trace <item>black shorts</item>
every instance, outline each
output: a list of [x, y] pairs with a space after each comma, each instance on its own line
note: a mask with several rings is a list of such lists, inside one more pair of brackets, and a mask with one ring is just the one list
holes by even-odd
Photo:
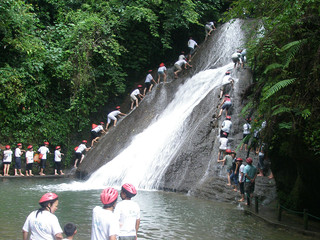
[[15, 160], [15, 169], [21, 169], [21, 157], [16, 157]]
[[243, 134], [243, 136], [244, 144], [248, 144], [250, 137], [246, 137], [248, 138], [245, 137], [251, 134]]
[[80, 160], [82, 156], [82, 153], [76, 152], [75, 153], [75, 158]]
[[30, 163], [26, 165], [26, 170], [32, 170], [33, 166], [33, 163]]
[[101, 134], [100, 130], [99, 132], [91, 131], [91, 140], [92, 140], [100, 136]]
[[244, 194], [244, 182], [242, 182], [239, 184], [240, 188], [240, 193], [243, 194]]
[[41, 159], [40, 166], [41, 168], [45, 169], [46, 161], [46, 159]]
[[148, 89], [150, 88], [151, 84], [151, 82], [145, 82], [145, 88]]
[[245, 182], [245, 187], [244, 185], [245, 191], [248, 195], [249, 194], [253, 193], [255, 188], [255, 183], [253, 182], [254, 183], [250, 182]]

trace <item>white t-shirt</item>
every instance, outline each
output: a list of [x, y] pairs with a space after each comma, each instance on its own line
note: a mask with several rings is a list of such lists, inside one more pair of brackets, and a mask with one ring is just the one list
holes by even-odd
[[224, 137], [221, 137], [219, 140], [220, 145], [219, 149], [222, 150], [226, 150], [227, 148], [228, 139]]
[[232, 126], [232, 122], [229, 120], [224, 120], [222, 124], [222, 126], [221, 130], [225, 132], [230, 133], [231, 128]]
[[193, 48], [198, 44], [192, 39], [191, 38], [188, 42], [188, 47], [195, 49]]
[[121, 113], [120, 111], [116, 110], [111, 112], [108, 114], [108, 117], [113, 117], [113, 118], [117, 116], [117, 115]]
[[162, 73], [168, 69], [164, 66], [158, 68], [158, 72]]
[[241, 173], [244, 173], [244, 171], [245, 165], [243, 164], [242, 163], [239, 169], [239, 181], [240, 183], [244, 182], [245, 175], [243, 174], [243, 176], [241, 176]]
[[41, 146], [38, 150], [38, 152], [39, 152], [43, 155], [42, 159], [45, 159], [43, 160], [47, 159], [47, 153], [50, 153], [49, 149], [45, 146]]
[[55, 154], [54, 161], [57, 162], [61, 162], [61, 152], [59, 150], [55, 150]]
[[62, 229], [61, 228], [57, 217], [53, 214], [46, 210], [41, 212], [40, 211], [36, 218], [37, 209], [36, 211], [31, 212], [27, 218], [22, 229], [27, 232], [31, 233], [30, 239], [35, 240], [56, 240], [55, 235], [59, 233], [63, 233]]
[[123, 200], [116, 205], [115, 212], [116, 217], [118, 220], [120, 224], [120, 231], [119, 236], [136, 236], [136, 220], [140, 219], [140, 209], [139, 205], [135, 202], [131, 200]]
[[16, 158], [21, 157], [22, 153], [20, 148], [17, 147], [15, 150], [15, 156]]
[[140, 94], [140, 90], [138, 89], [136, 89], [130, 94], [135, 96]]
[[182, 59], [183, 60], [179, 60], [174, 64], [180, 65], [178, 66], [183, 66], [181, 65], [188, 63], [186, 61]]
[[12, 154], [13, 154], [12, 150], [4, 150], [3, 153], [4, 157], [3, 155], [3, 162], [7, 163], [11, 163], [12, 161]]
[[151, 74], [149, 73], [146, 77], [145, 83], [151, 82], [153, 78]]
[[116, 218], [115, 214], [112, 211], [104, 209], [100, 206], [96, 206], [93, 210], [92, 220], [91, 239], [92, 240], [109, 240], [109, 237], [115, 235], [119, 235], [119, 223]]
[[251, 125], [249, 123], [245, 123], [243, 126], [243, 134], [248, 134], [246, 135], [250, 134]]
[[87, 148], [85, 144], [81, 144], [77, 147], [79, 148], [75, 151], [78, 153], [81, 153]]
[[98, 132], [99, 132], [103, 130], [103, 126], [102, 125], [98, 125], [98, 126], [91, 130], [91, 131]]
[[34, 159], [34, 152], [32, 151], [27, 151], [26, 154], [26, 163], [29, 164], [34, 162], [33, 157]]
[[181, 54], [178, 59], [179, 60], [185, 60], [186, 59], [185, 55]]
[[232, 79], [230, 75], [225, 75], [227, 76], [224, 76], [222, 81], [222, 85], [225, 85], [231, 83]]

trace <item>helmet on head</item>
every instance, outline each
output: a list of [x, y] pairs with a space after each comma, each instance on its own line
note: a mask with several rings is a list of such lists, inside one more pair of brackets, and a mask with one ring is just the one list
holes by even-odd
[[231, 116], [226, 116], [226, 119], [231, 120]]
[[246, 120], [247, 122], [251, 122], [251, 118], [249, 117], [247, 117]]
[[120, 109], [120, 106], [117, 106], [116, 109]]
[[232, 149], [231, 154], [235, 154], [236, 156], [236, 152], [233, 150]]
[[6, 145], [5, 147], [6, 149], [10, 149], [11, 148], [10, 145]]
[[150, 73], [153, 71], [151, 69], [147, 71]]
[[136, 189], [132, 184], [128, 183], [122, 185], [122, 189], [123, 189], [129, 193], [132, 197], [136, 195], [137, 193]]
[[56, 150], [61, 149], [61, 147], [60, 146], [56, 146]]
[[118, 191], [111, 187], [109, 187], [105, 189], [101, 192], [100, 197], [101, 202], [105, 205], [112, 203], [116, 200], [117, 200], [118, 196]]
[[158, 66], [162, 67], [166, 65], [164, 63], [159, 63], [161, 64]]
[[246, 163], [251, 164], [252, 164], [253, 161], [251, 157], [250, 157], [246, 159]]
[[28, 149], [32, 149], [33, 147], [34, 146], [30, 145], [26, 148]]
[[41, 198], [40, 197], [39, 203], [41, 203], [49, 201], [58, 199], [58, 195], [54, 193], [50, 193], [52, 192], [44, 194]]
[[231, 73], [228, 71], [224, 74], [229, 75]]
[[49, 142], [45, 141], [47, 142], [44, 142], [45, 145], [49, 145]]
[[82, 143], [87, 143], [87, 140], [83, 140]]
[[231, 149], [226, 149], [226, 153], [231, 153], [232, 152]]
[[22, 143], [18, 143], [17, 146], [22, 146]]
[[225, 94], [225, 97], [230, 98], [230, 95], [229, 94]]
[[141, 88], [142, 88], [142, 85], [139, 85], [136, 87]]
[[221, 133], [226, 137], [229, 135], [225, 132]]
[[243, 159], [241, 158], [237, 158], [236, 161], [241, 161], [242, 163]]
[[100, 122], [101, 125], [104, 125], [104, 122]]

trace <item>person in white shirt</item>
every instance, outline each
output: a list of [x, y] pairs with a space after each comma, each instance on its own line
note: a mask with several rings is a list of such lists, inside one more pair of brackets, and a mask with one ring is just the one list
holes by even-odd
[[[234, 80], [230, 75], [231, 74], [228, 70], [225, 74], [224, 78], [223, 78], [220, 90], [220, 93], [219, 98], [222, 99], [223, 95], [225, 92], [229, 92], [232, 88], [233, 90]], [[230, 87], [231, 84], [231, 89]]]
[[221, 152], [223, 156], [221, 157], [224, 158], [226, 149], [227, 149], [228, 141], [227, 137], [227, 133], [224, 132], [222, 137], [220, 137], [219, 142], [220, 143], [218, 155], [218, 163], [220, 160]]
[[115, 209], [115, 213], [116, 217], [119, 222], [120, 226], [119, 240], [137, 240], [137, 234], [140, 224], [140, 209], [139, 205], [135, 202], [130, 199], [135, 196], [137, 192], [135, 188], [132, 184], [127, 183], [122, 185], [121, 193], [120, 194], [122, 201], [118, 203]]
[[188, 47], [190, 52], [189, 53], [189, 59], [191, 59], [191, 57], [195, 50], [195, 46], [196, 47], [198, 46], [196, 42], [196, 41], [193, 40], [192, 37], [190, 37], [188, 43]]
[[157, 84], [155, 80], [153, 78], [151, 74], [152, 72], [152, 70], [149, 70], [145, 80], [145, 85], [143, 97], [144, 96], [146, 95], [146, 91], [151, 92], [153, 85], [151, 82], [152, 81], [155, 83], [153, 84]]
[[10, 145], [7, 145], [6, 144], [5, 149], [3, 153], [3, 158], [4, 172], [4, 176], [9, 176], [10, 164], [11, 166], [13, 152], [12, 152]]
[[245, 147], [245, 151], [248, 151], [248, 146], [251, 130], [251, 118], [248, 117], [246, 120], [247, 121], [243, 126], [243, 136], [242, 143], [240, 149], [241, 150], [243, 149], [243, 145]]
[[214, 23], [215, 22], [207, 22], [205, 25], [206, 36], [205, 38], [206, 40], [209, 35], [210, 37], [211, 32], [214, 30], [216, 30]]
[[186, 60], [187, 62], [187, 59], [184, 52], [184, 51], [181, 52], [181, 56], [180, 54], [178, 60]]
[[47, 153], [49, 154], [50, 152], [48, 146], [49, 146], [49, 142], [44, 142], [44, 146], [41, 146], [38, 150], [38, 152], [42, 155], [41, 159], [40, 168], [40, 172], [39, 174], [43, 176], [44, 174], [45, 176], [44, 171], [45, 167], [47, 158]]
[[61, 163], [62, 155], [63, 155], [65, 154], [61, 153], [61, 148], [60, 146], [56, 146], [56, 149], [54, 154], [55, 170], [55, 175], [60, 175], [58, 174], [64, 175], [64, 174], [61, 169]]
[[243, 202], [245, 200], [244, 197], [244, 183], [245, 179], [244, 172], [245, 165], [243, 163], [243, 159], [241, 158], [237, 158], [236, 162], [237, 161], [238, 161], [240, 165], [239, 170], [239, 186], [241, 198], [239, 201], [239, 202]]
[[[24, 174], [22, 174], [21, 169], [21, 158], [22, 154], [26, 151], [24, 150], [22, 150], [22, 145], [23, 144], [19, 143], [18, 142], [17, 147], [15, 150], [15, 176], [24, 176]], [[19, 171], [19, 175], [18, 173]]]
[[92, 220], [91, 236], [91, 240], [116, 240], [119, 233], [119, 223], [113, 211], [117, 203], [118, 193], [114, 188], [108, 187], [102, 191], [100, 195], [100, 199], [104, 207], [97, 206], [93, 209]]
[[220, 132], [220, 137], [223, 137], [223, 134], [224, 132], [227, 133], [227, 137], [228, 136], [231, 130], [232, 124], [231, 120], [231, 116], [226, 116], [226, 118], [222, 123], [221, 129]]
[[139, 87], [133, 91], [130, 95], [131, 103], [131, 109], [133, 109], [134, 102], [135, 104], [136, 102], [136, 107], [140, 106], [139, 105], [138, 99], [137, 96], [140, 98], [140, 102], [142, 100], [143, 96], [140, 92], [140, 89], [142, 89], [142, 85], [138, 85], [137, 87]]
[[158, 71], [158, 85], [160, 82], [160, 78], [162, 77], [163, 79], [164, 84], [166, 81], [167, 75], [166, 73], [167, 69], [164, 64], [165, 63], [161, 63], [159, 66]]
[[91, 130], [91, 147], [93, 147], [93, 144], [99, 140], [100, 136], [102, 133], [106, 133], [106, 131], [104, 129], [104, 122], [100, 122], [100, 125], [98, 125]]
[[120, 115], [125, 116], [127, 115], [123, 113], [120, 111], [120, 106], [118, 106], [115, 108], [117, 109], [109, 113], [107, 117], [108, 117], [106, 128], [106, 132], [108, 129], [108, 127], [112, 120], [114, 121], [114, 125], [113, 125], [115, 128], [117, 121], [116, 115], [117, 116], [119, 115], [122, 116]]
[[174, 72], [175, 78], [178, 78], [178, 73], [182, 71], [182, 67], [184, 64], [184, 68], [187, 69], [187, 66], [192, 67], [192, 65], [191, 65], [184, 60], [178, 60], [174, 65], [174, 66], [177, 70]]
[[241, 63], [242, 65], [241, 54], [241, 50], [238, 50], [238, 51], [232, 54], [231, 58], [234, 63], [234, 68], [239, 67], [240, 67]]
[[26, 176], [33, 176], [32, 171], [34, 159], [34, 154], [33, 147], [34, 146], [30, 145], [26, 148], [28, 149], [26, 153]]
[[75, 159], [74, 168], [78, 168], [77, 167], [78, 160], [80, 160], [80, 163], [78, 164], [81, 164], [84, 158], [84, 153], [85, 151], [89, 151], [91, 149], [90, 147], [88, 148], [86, 147], [87, 141], [88, 140], [83, 140], [81, 144], [77, 147], [75, 149], [75, 154], [76, 158]]
[[27, 240], [30, 233], [30, 239], [57, 240], [63, 240], [62, 230], [59, 223], [58, 218], [54, 214], [58, 207], [59, 202], [58, 197], [55, 193], [45, 193], [39, 201], [41, 208], [37, 210], [30, 213], [25, 222], [22, 229], [23, 235], [23, 240]]

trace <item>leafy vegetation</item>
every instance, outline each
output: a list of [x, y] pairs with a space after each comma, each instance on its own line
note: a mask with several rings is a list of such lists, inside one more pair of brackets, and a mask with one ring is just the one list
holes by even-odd
[[251, 101], [244, 110], [248, 115], [253, 108], [257, 115], [263, 115], [266, 120], [268, 126], [263, 133], [264, 139], [268, 146], [268, 155], [271, 160], [273, 172], [277, 181], [280, 203], [292, 208], [301, 210], [307, 208], [315, 213], [320, 214], [318, 206], [319, 192], [314, 188], [315, 178], [320, 167], [320, 147], [319, 98], [319, 79], [320, 67], [319, 62], [320, 44], [320, 21], [319, 2], [311, 0], [301, 1], [291, 1], [287, 0], [275, 1], [260, 0], [260, 1], [241, 0], [234, 1], [227, 15], [227, 19], [238, 17], [243, 18], [253, 18], [256, 22], [256, 26], [247, 45], [250, 64], [254, 72], [254, 89], [251, 95]]

